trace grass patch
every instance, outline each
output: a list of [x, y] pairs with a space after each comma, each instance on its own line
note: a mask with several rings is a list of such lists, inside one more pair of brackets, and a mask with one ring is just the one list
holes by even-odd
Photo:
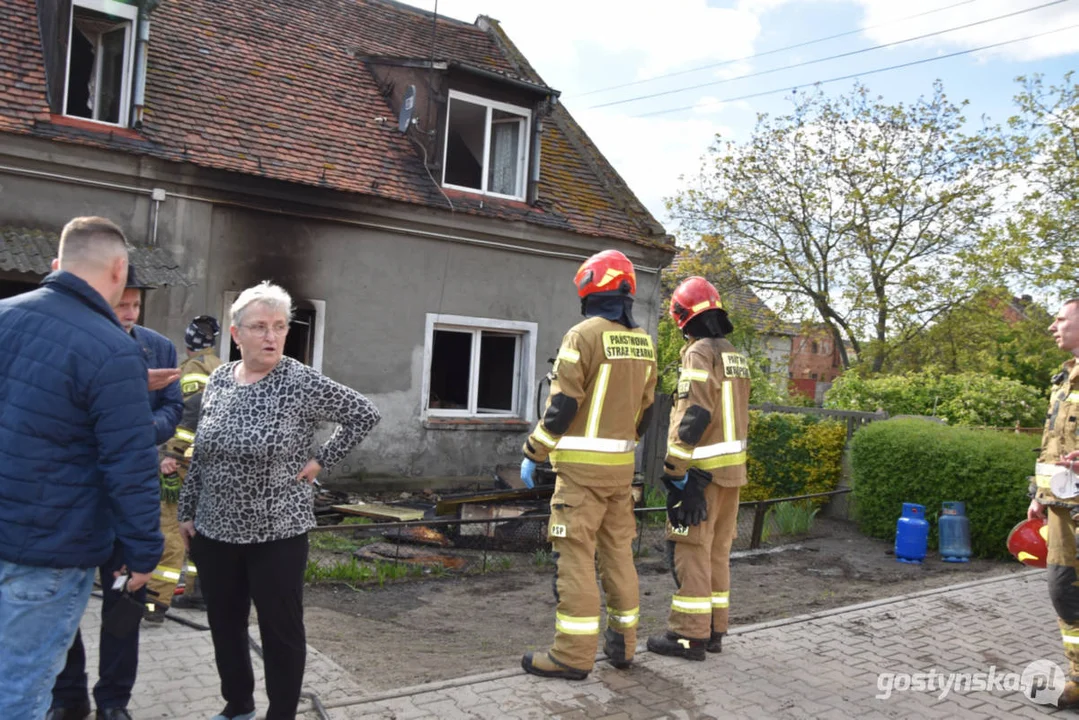
[[774, 505], [767, 511], [765, 526], [772, 524], [781, 535], [802, 535], [808, 533], [812, 527], [820, 508], [807, 501], [786, 501]]
[[[653, 485], [647, 484], [643, 486], [643, 492], [642, 496], [643, 506], [647, 508], [666, 508], [666, 492], [657, 485]], [[666, 512], [653, 512], [643, 514], [641, 520], [644, 525], [651, 527], [656, 527], [665, 525], [666, 521]]]
[[552, 550], [544, 548], [541, 548], [534, 551], [532, 555], [532, 561], [533, 565], [540, 568], [552, 566], [555, 565]]
[[310, 536], [310, 547], [313, 549], [336, 552], [351, 552], [356, 550], [360, 546], [356, 540], [343, 534], [337, 533], [324, 532], [322, 533], [315, 533]]

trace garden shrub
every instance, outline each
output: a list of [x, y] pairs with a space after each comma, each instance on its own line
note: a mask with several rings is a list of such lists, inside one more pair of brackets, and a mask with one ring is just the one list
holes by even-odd
[[846, 438], [846, 424], [807, 415], [750, 411], [749, 446], [747, 467], [748, 483], [742, 490], [740, 499], [744, 502], [826, 492], [836, 489], [842, 473], [842, 459]]
[[918, 419], [899, 419], [873, 423], [859, 430], [853, 437], [851, 455], [854, 493], [861, 531], [867, 535], [893, 541], [904, 501], [924, 505], [930, 526], [929, 542], [931, 549], [937, 546], [937, 519], [944, 501], [964, 501], [969, 519], [973, 554], [978, 557], [1010, 558], [1005, 544], [1008, 533], [1026, 515], [1028, 476], [1032, 474], [1041, 437], [997, 431], [952, 427]]

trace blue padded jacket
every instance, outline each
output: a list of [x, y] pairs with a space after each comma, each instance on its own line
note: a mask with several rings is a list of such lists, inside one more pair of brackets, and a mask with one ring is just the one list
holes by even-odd
[[121, 543], [129, 570], [150, 573], [162, 554], [155, 428], [149, 403], [147, 365], [139, 344], [123, 330], [105, 299], [81, 278], [62, 270], [48, 275], [38, 289], [0, 301], [0, 559], [19, 564], [62, 568], [98, 566], [108, 559], [117, 540]]

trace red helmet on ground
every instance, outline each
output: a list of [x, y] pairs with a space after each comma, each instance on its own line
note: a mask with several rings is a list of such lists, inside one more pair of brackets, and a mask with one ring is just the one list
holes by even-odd
[[1046, 568], [1048, 550], [1047, 545], [1048, 527], [1044, 519], [1038, 518], [1023, 520], [1013, 528], [1007, 539], [1007, 548], [1020, 562], [1033, 567]]
[[579, 297], [583, 298], [589, 295], [599, 293], [618, 293], [635, 295], [637, 287], [635, 272], [631, 261], [622, 253], [616, 250], [605, 250], [591, 257], [582, 264], [576, 274], [574, 281], [577, 288]]
[[692, 276], [682, 281], [672, 295], [669, 311], [670, 316], [675, 320], [679, 329], [683, 329], [690, 320], [708, 310], [717, 309], [723, 310], [721, 298], [716, 288], [705, 278], [697, 276]]

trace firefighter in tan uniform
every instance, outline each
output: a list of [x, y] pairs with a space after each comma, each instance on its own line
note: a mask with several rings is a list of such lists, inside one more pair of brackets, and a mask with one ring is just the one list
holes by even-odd
[[549, 458], [557, 474], [548, 532], [555, 556], [556, 633], [554, 643], [548, 651], [524, 654], [521, 666], [531, 674], [575, 680], [585, 678], [593, 667], [601, 625], [600, 599], [596, 581], [596, 556], [598, 551], [600, 577], [607, 600], [604, 650], [612, 664], [623, 669], [633, 660], [639, 616], [638, 581], [631, 550], [636, 531], [631, 485], [635, 469], [635, 445], [650, 421], [657, 373], [652, 338], [633, 321], [631, 310], [637, 283], [633, 266], [622, 253], [607, 249], [584, 262], [574, 277], [586, 319], [566, 333], [556, 359], [546, 411], [525, 444], [521, 478], [531, 487], [535, 464]]
[[681, 283], [673, 295], [669, 311], [688, 341], [682, 350], [676, 401], [671, 412], [667, 452], [662, 480], [667, 488], [668, 515], [667, 540], [677, 589], [672, 598], [667, 633], [649, 638], [646, 645], [651, 652], [703, 661], [706, 652], [720, 652], [722, 639], [727, 630], [730, 595], [729, 553], [736, 534], [740, 487], [747, 482], [746, 459], [750, 384], [748, 362], [725, 337], [734, 331], [717, 291], [706, 279], [692, 276]]
[[1079, 561], [1077, 557], [1076, 522], [1072, 514], [1079, 506], [1079, 487], [1075, 471], [1079, 471], [1079, 366], [1079, 298], [1074, 298], [1064, 303], [1049, 329], [1060, 348], [1076, 356], [1066, 362], [1061, 372], [1053, 378], [1049, 409], [1032, 486], [1033, 498], [1028, 509], [1028, 517], [1048, 516], [1048, 552], [1047, 561], [1049, 593], [1058, 617], [1065, 655], [1069, 664], [1067, 681], [1056, 703], [1059, 708], [1079, 709]]
[[201, 404], [202, 393], [211, 373], [223, 363], [213, 352], [214, 343], [220, 332], [220, 326], [213, 316], [197, 316], [189, 325], [185, 333], [186, 358], [180, 365], [180, 385], [184, 400], [184, 410], [173, 437], [162, 446], [161, 473], [161, 528], [165, 538], [165, 551], [148, 584], [157, 594], [156, 603], [161, 609], [146, 618], [151, 621], [160, 619], [172, 604], [178, 607], [198, 607], [200, 598], [197, 593], [197, 570], [191, 562], [186, 565], [185, 595], [173, 602], [173, 595], [183, 567], [185, 551], [177, 519], [177, 507], [180, 489], [189, 467]]

